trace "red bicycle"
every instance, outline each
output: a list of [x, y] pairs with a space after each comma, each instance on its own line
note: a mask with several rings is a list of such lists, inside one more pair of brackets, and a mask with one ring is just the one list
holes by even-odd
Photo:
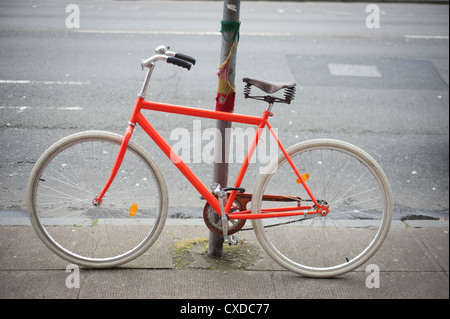
[[[339, 275], [352, 270], [366, 262], [378, 249], [387, 235], [392, 217], [393, 202], [391, 190], [386, 176], [375, 160], [362, 150], [345, 142], [327, 139], [310, 140], [285, 148], [269, 122], [274, 103], [290, 103], [295, 93], [295, 83], [282, 83], [246, 78], [245, 97], [265, 101], [269, 104], [260, 117], [146, 101], [145, 97], [156, 62], [163, 61], [189, 69], [195, 62], [194, 58], [170, 51], [161, 45], [155, 55], [143, 62], [142, 67], [147, 69], [145, 80], [134, 107], [124, 136], [102, 131], [90, 131], [74, 134], [57, 142], [43, 153], [33, 168], [28, 185], [28, 209], [32, 224], [39, 237], [53, 252], [70, 262], [92, 268], [113, 267], [130, 261], [145, 252], [156, 240], [163, 228], [168, 212], [168, 192], [163, 176], [154, 159], [141, 147], [131, 139], [135, 126], [139, 125], [206, 200], [203, 219], [210, 230], [227, 237], [242, 229], [247, 220], [251, 220], [258, 239], [265, 251], [277, 262], [288, 270], [311, 277], [327, 277]], [[141, 109], [249, 124], [258, 127], [232, 188], [214, 184], [208, 189], [142, 114]], [[282, 152], [267, 167], [252, 193], [247, 193], [241, 184], [264, 129], [268, 129]], [[251, 95], [253, 86], [265, 93], [259, 96]], [[284, 90], [283, 98], [275, 97], [274, 93]]]

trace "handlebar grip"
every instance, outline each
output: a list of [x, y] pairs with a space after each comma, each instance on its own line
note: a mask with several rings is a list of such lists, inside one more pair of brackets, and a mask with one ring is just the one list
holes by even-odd
[[194, 66], [196, 62], [195, 58], [192, 57], [181, 53], [176, 53], [175, 56], [177, 58], [184, 60], [193, 64]]
[[188, 69], [189, 71], [192, 65], [188, 62], [178, 58], [174, 57], [168, 57], [167, 59], [167, 63], [169, 63]]

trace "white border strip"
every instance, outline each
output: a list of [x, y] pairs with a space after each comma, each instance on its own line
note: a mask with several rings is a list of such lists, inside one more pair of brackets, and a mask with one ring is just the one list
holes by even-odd
[[54, 110], [73, 111], [80, 111], [83, 109], [80, 107], [46, 107], [40, 108], [42, 107], [21, 106], [0, 106], [0, 110], [3, 109], [13, 110], [17, 110], [17, 113], [21, 113], [26, 110]]
[[0, 84], [36, 84], [53, 85], [57, 84], [58, 85], [89, 85], [90, 83], [91, 82], [73, 81], [42, 81], [22, 80], [0, 80]]
[[444, 39], [448, 40], [449, 38], [449, 36], [435, 35], [405, 35], [405, 38], [412, 39]]

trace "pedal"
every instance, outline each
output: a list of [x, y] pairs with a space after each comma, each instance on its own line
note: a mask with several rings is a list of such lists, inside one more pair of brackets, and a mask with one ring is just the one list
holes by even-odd
[[228, 244], [229, 246], [233, 245], [237, 245], [238, 241], [238, 237], [234, 235], [229, 235], [224, 237], [224, 243]]

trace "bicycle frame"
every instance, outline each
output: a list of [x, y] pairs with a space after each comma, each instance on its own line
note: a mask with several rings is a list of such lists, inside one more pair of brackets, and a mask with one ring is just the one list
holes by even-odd
[[[255, 219], [294, 216], [319, 213], [323, 215], [328, 213], [328, 207], [317, 202], [310, 189], [293, 163], [278, 137], [268, 122], [268, 118], [273, 115], [270, 111], [272, 105], [259, 117], [183, 106], [154, 102], [145, 101], [145, 94], [153, 68], [153, 65], [149, 70], [143, 87], [136, 101], [125, 135], [110, 176], [103, 189], [92, 203], [96, 206], [101, 204], [103, 197], [116, 176], [125, 155], [126, 149], [136, 124], [140, 125], [164, 153], [219, 215], [221, 215], [219, 199], [215, 197], [171, 147], [150, 123], [141, 112], [141, 109], [212, 119], [241, 123], [258, 126], [258, 128], [248, 150], [233, 187], [239, 188], [244, 177], [263, 130], [267, 127], [301, 183], [314, 205], [310, 206], [303, 206], [299, 205], [301, 199], [292, 199], [299, 204], [293, 207], [266, 209], [259, 214], [251, 214], [250, 209], [234, 213], [230, 213], [231, 206], [236, 198], [238, 191], [232, 190], [223, 209], [230, 219]], [[267, 200], [276, 200], [274, 196], [268, 195]]]

